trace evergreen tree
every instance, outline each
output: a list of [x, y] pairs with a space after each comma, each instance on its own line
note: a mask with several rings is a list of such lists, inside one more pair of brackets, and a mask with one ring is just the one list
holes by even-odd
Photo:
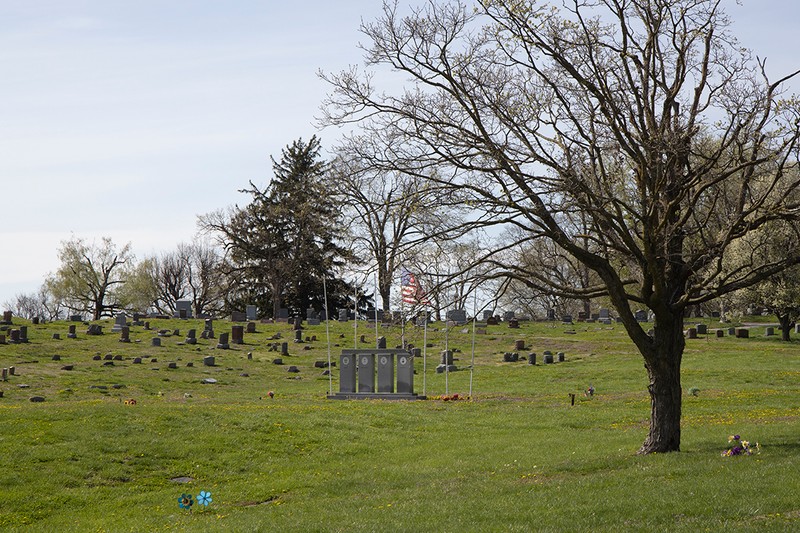
[[242, 208], [235, 207], [226, 213], [216, 212], [201, 218], [201, 224], [205, 229], [217, 232], [229, 253], [230, 265], [235, 278], [240, 281], [236, 294], [262, 295], [272, 301], [273, 316], [277, 316], [279, 308], [285, 306], [298, 313], [309, 307], [323, 308], [322, 281], [326, 276], [330, 279], [335, 268], [351, 258], [349, 253], [337, 243], [337, 236], [341, 235], [339, 212], [331, 199], [324, 177], [328, 166], [320, 157], [320, 140], [314, 135], [307, 144], [301, 138], [284, 148], [278, 161], [273, 158], [274, 176], [268, 186], [262, 189], [251, 182], [249, 188], [241, 191], [252, 196], [251, 202]]

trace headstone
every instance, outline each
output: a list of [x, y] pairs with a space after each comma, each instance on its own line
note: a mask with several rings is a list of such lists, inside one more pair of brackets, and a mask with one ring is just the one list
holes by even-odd
[[318, 318], [311, 318], [307, 319], [307, 324], [310, 326], [317, 326], [321, 324], [321, 320]]
[[525, 349], [525, 341], [524, 339], [520, 339], [515, 341], [515, 350], [521, 351]]
[[285, 342], [281, 343], [281, 354], [285, 356], [288, 356], [289, 354], [288, 346], [288, 342]]
[[52, 339], [55, 340], [60, 340], [60, 334], [58, 333], [53, 333], [52, 335]]
[[493, 316], [493, 312], [490, 310], [484, 310], [483, 313], [483, 321], [485, 321], [492, 317]]
[[358, 366], [357, 370], [358, 378], [358, 393], [371, 393], [375, 392], [375, 354], [363, 354], [358, 355]]
[[509, 321], [515, 318], [515, 312], [511, 311], [505, 311], [503, 315], [503, 321]]
[[87, 329], [86, 335], [101, 335], [103, 334], [102, 329], [103, 326], [96, 324], [90, 324]]
[[725, 334], [723, 329], [717, 329], [716, 332], [716, 336], [717, 338], [721, 338], [724, 337], [724, 333]]
[[161, 338], [159, 337], [153, 337], [151, 340], [151, 345], [154, 347], [160, 347], [161, 345]]
[[378, 393], [394, 393], [394, 355], [390, 353], [382, 353], [377, 355], [377, 365], [378, 369], [377, 373], [378, 381]]
[[558, 362], [564, 362], [565, 360], [565, 353], [563, 352], [558, 352], [557, 354], [557, 358]]
[[256, 323], [254, 322], [248, 322], [246, 326], [246, 333], [256, 333]]
[[130, 341], [130, 335], [129, 337], [130, 330], [128, 326], [121, 327], [119, 343], [120, 342], [125, 343], [129, 343]]
[[609, 309], [605, 308], [601, 308], [599, 311], [598, 316], [598, 320], [605, 320], [610, 319], [610, 316]]
[[203, 359], [203, 365], [212, 367], [215, 366], [215, 357], [213, 356], [205, 356]]
[[446, 312], [446, 320], [454, 322], [457, 325], [462, 325], [467, 323], [467, 315], [465, 309], [453, 309]]
[[175, 309], [174, 318], [187, 319], [193, 318], [192, 309], [192, 302], [188, 300], [179, 300], [174, 303], [176, 304]]
[[230, 320], [233, 322], [245, 322], [247, 321], [247, 317], [246, 313], [239, 311], [232, 311]]
[[343, 353], [340, 357], [340, 384], [339, 391], [342, 393], [356, 393], [356, 378], [357, 356]]
[[497, 317], [496, 316], [492, 316], [486, 319], [487, 326], [492, 325], [498, 325], [499, 322]]
[[2, 323], [8, 325], [12, 324], [13, 312], [11, 311], [4, 311], [3, 315], [3, 319]]
[[246, 308], [246, 319], [249, 321], [253, 321], [257, 320], [258, 316], [258, 311], [257, 306], [253, 305], [247, 305]]
[[295, 337], [294, 342], [297, 343], [302, 343], [303, 341], [303, 331], [301, 330], [295, 330]]
[[775, 335], [774, 328], [775, 327], [766, 327], [765, 332], [765, 336], [771, 336]]
[[544, 363], [547, 364], [553, 364], [554, 362], [553, 356], [554, 355], [545, 353], [544, 356]]
[[347, 309], [340, 309], [338, 313], [338, 321], [341, 322], [347, 322], [349, 319], [349, 314]]
[[551, 321], [555, 321], [556, 319], [556, 313], [554, 309], [548, 309], [547, 314], [547, 320]]
[[377, 348], [380, 349], [386, 349], [386, 338], [382, 336], [377, 339]]
[[133, 360], [133, 364], [142, 364], [142, 358], [140, 357], [135, 357]]
[[728, 335], [733, 336], [737, 335], [736, 334], [736, 328], [732, 327], [730, 328], [728, 328]]
[[196, 333], [196, 329], [190, 329], [187, 331], [187, 335], [185, 339], [185, 343], [191, 345], [193, 345], [197, 343]]
[[440, 364], [437, 366], [436, 371], [438, 373], [442, 373], [445, 371], [456, 371], [457, 367], [454, 365], [453, 350], [445, 350], [441, 352]]
[[31, 320], [33, 325], [39, 325], [40, 321], [40, 318], [38, 317], [33, 317]]
[[696, 328], [688, 328], [687, 333], [687, 338], [692, 339], [697, 339], [697, 333], [698, 333]]
[[537, 357], [536, 353], [529, 353], [527, 358], [529, 366], [530, 365], [536, 365], [536, 357]]
[[115, 333], [120, 332], [123, 327], [127, 326], [127, 316], [124, 312], [116, 315], [114, 324], [111, 331]]
[[414, 359], [410, 354], [402, 352], [397, 354], [397, 385], [396, 392], [400, 394], [413, 394]]
[[26, 326], [20, 326], [19, 329], [19, 342], [22, 343], [27, 343], [29, 342], [27, 334], [27, 331], [28, 327]]
[[232, 329], [231, 334], [231, 342], [234, 344], [244, 344], [244, 339], [243, 341], [244, 333], [244, 326], [239, 325], [235, 325], [230, 329]]
[[648, 322], [648, 315], [647, 311], [643, 310], [640, 309], [635, 312], [634, 317], [636, 321], [641, 322]]
[[76, 322], [83, 322], [83, 316], [81, 315], [70, 315], [69, 317], [69, 321]]
[[288, 308], [279, 308], [278, 312], [278, 316], [276, 320], [278, 322], [288, 322], [289, 315], [289, 311]]
[[567, 314], [562, 316], [562, 322], [566, 324], [572, 324], [572, 315]]
[[67, 337], [73, 339], [77, 338], [76, 329], [76, 325], [73, 324], [68, 326], [68, 332]]
[[2, 345], [6, 344], [6, 335], [4, 334], [0, 334], [0, 345]]
[[705, 335], [708, 333], [707, 324], [702, 324], [702, 323], [696, 325], [697, 334], [700, 335]]
[[9, 331], [10, 336], [8, 342], [11, 344], [19, 344], [20, 342], [20, 331], [17, 329], [13, 329]]
[[749, 330], [745, 328], [737, 328], [736, 331], [736, 335], [734, 335], [738, 338], [749, 338]]
[[219, 340], [217, 346], [218, 349], [229, 349], [229, 334], [227, 333], [221, 333], [219, 337]]
[[509, 320], [508, 321], [508, 327], [513, 329], [517, 329], [521, 326], [519, 326], [519, 322], [517, 319], [513, 318]]

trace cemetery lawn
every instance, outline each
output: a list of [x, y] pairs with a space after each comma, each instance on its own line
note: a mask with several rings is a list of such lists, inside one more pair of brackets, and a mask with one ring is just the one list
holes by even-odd
[[[67, 321], [38, 325], [16, 319], [14, 327], [27, 324], [29, 344], [0, 345], [0, 367], [16, 369], [0, 386], [0, 531], [342, 531], [721, 531], [787, 531], [800, 529], [800, 344], [764, 336], [764, 324], [752, 327], [749, 339], [714, 336], [715, 323], [708, 322], [712, 334], [687, 341], [682, 377], [684, 393], [681, 453], [637, 457], [636, 452], [646, 435], [650, 410], [643, 362], [619, 325], [524, 323], [517, 330], [501, 324], [476, 337], [473, 395], [469, 401], [472, 335], [461, 327], [429, 332], [426, 374], [418, 357], [415, 392], [429, 396], [425, 401], [327, 400], [330, 381], [314, 363], [328, 359], [324, 324], [303, 331], [319, 340], [295, 345], [291, 325], [261, 324], [230, 350], [216, 349], [216, 341], [199, 339], [195, 346], [182, 343], [189, 327], [202, 331], [203, 321], [151, 319], [155, 329], [181, 330], [181, 334], [162, 338], [162, 347], [150, 346], [154, 332], [132, 325], [129, 343], [120, 343], [110, 321], [100, 321], [106, 334], [88, 337], [85, 324], [78, 324], [78, 339], [66, 339]], [[367, 347], [375, 345], [375, 329], [331, 322], [332, 357], [335, 362], [342, 348], [354, 348], [354, 336], [366, 335]], [[762, 446], [758, 456], [722, 457], [732, 433]], [[445, 375], [434, 372], [446, 342], [455, 352], [457, 371]], [[269, 350], [276, 332], [290, 342], [283, 366], [271, 363], [281, 353]], [[401, 330], [398, 326], [378, 330], [392, 347], [400, 343]], [[503, 362], [503, 352], [514, 352], [517, 339], [526, 341], [519, 362]], [[565, 362], [543, 365], [543, 350], [565, 353]], [[405, 338], [421, 347], [422, 330], [411, 329]], [[178, 507], [183, 493], [194, 496], [191, 510]], [[231, 331], [229, 321], [214, 321], [216, 333]], [[211, 492], [208, 507], [196, 501], [200, 491]], [[535, 367], [524, 359], [530, 351], [538, 353]], [[338, 363], [333, 372], [333, 392], [338, 391]], [[202, 365], [207, 355], [215, 356], [215, 366]], [[110, 365], [103, 358], [108, 354], [122, 356]], [[444, 401], [445, 392], [462, 399]]]

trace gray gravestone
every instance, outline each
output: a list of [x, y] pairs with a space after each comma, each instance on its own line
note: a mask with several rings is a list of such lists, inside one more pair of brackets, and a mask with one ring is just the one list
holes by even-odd
[[279, 308], [278, 314], [277, 321], [282, 322], [287, 322], [289, 317], [289, 310], [286, 308]]
[[375, 354], [363, 354], [363, 353], [358, 356], [358, 367], [357, 371], [358, 375], [358, 393], [371, 393], [375, 392]]
[[[467, 317], [465, 309], [453, 309], [446, 312], [446, 320], [454, 322], [458, 325], [462, 325], [467, 323]], [[513, 312], [512, 317], [513, 319]]]
[[230, 320], [233, 322], [245, 322], [247, 321], [247, 317], [245, 313], [240, 311], [232, 311]]
[[246, 308], [246, 319], [249, 321], [253, 321], [257, 320], [258, 316], [258, 311], [257, 306], [253, 305], [247, 305]]
[[130, 337], [129, 335], [130, 331], [128, 326], [125, 326], [121, 328], [119, 342], [128, 343], [130, 342]]
[[394, 393], [394, 355], [389, 353], [376, 354], [377, 361], [378, 393]]
[[153, 337], [151, 341], [151, 345], [154, 347], [160, 347], [161, 345], [161, 338], [159, 337]]
[[192, 309], [192, 302], [187, 300], [176, 300], [176, 306], [174, 316], [176, 318], [186, 319], [193, 318]]
[[218, 349], [229, 349], [229, 334], [227, 333], [221, 333], [219, 337], [219, 340], [217, 346]]
[[112, 328], [112, 332], [120, 332], [127, 324], [127, 316], [124, 312], [118, 314], [115, 318], [115, 322]]
[[196, 329], [189, 329], [186, 336], [185, 343], [188, 344], [193, 345], [197, 343], [196, 333]]
[[708, 332], [707, 324], [696, 324], [696, 328], [698, 336], [699, 335], [706, 335]]
[[349, 318], [349, 315], [348, 310], [344, 309], [340, 309], [338, 313], [338, 321], [341, 322], [347, 322]]
[[396, 392], [402, 394], [413, 394], [414, 360], [414, 359], [410, 354], [403, 352], [397, 353], [397, 383]]
[[342, 354], [340, 357], [340, 392], [345, 393], [356, 393], [356, 355], [352, 355]]

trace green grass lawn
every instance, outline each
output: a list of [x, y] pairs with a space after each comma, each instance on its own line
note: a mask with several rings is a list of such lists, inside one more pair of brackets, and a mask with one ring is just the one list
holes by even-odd
[[[16, 325], [28, 325], [29, 344], [0, 346], [0, 367], [15, 367], [17, 373], [0, 384], [0, 530], [7, 531], [641, 531], [790, 531], [800, 529], [800, 344], [763, 336], [763, 326], [753, 327], [750, 339], [704, 337], [688, 341], [683, 364], [684, 409], [681, 453], [637, 457], [636, 452], [646, 435], [650, 409], [643, 363], [621, 328], [594, 324], [524, 324], [517, 331], [500, 324], [477, 336], [474, 372], [470, 373], [472, 334], [458, 326], [446, 336], [460, 370], [446, 375], [434, 372], [446, 340], [443, 331], [428, 330], [427, 374], [417, 359], [416, 392], [428, 394], [427, 401], [328, 400], [329, 380], [313, 363], [328, 359], [324, 325], [308, 327], [303, 334], [318, 337], [316, 342], [294, 344], [291, 325], [258, 323], [257, 334], [245, 334], [245, 344], [218, 351], [215, 339], [183, 345], [186, 329], [203, 330], [202, 321], [152, 320], [153, 328], [182, 331], [152, 348], [153, 331], [131, 327], [131, 344], [120, 343], [106, 320], [103, 336], [87, 336], [79, 323], [77, 339], [66, 339], [68, 322], [34, 325], [16, 319]], [[374, 347], [375, 330], [331, 323], [333, 361], [361, 335]], [[720, 456], [733, 432], [762, 445], [759, 456], [725, 458]], [[501, 362], [520, 338], [538, 355], [538, 365]], [[212, 503], [181, 510], [177, 501], [185, 493], [195, 496], [202, 490], [211, 492]], [[283, 366], [271, 363], [280, 354], [268, 348], [276, 332], [290, 342]], [[542, 365], [542, 351], [565, 352], [566, 362]], [[400, 343], [400, 327], [380, 328], [391, 347]], [[445, 392], [467, 397], [472, 378], [473, 400], [442, 401]], [[407, 329], [406, 339], [421, 347], [422, 330]], [[230, 331], [230, 322], [214, 321], [217, 333]], [[110, 367], [103, 358], [108, 354], [123, 356]], [[206, 355], [215, 355], [216, 366], [203, 366]], [[338, 391], [338, 371], [333, 369], [333, 389]], [[583, 394], [590, 385], [597, 391], [591, 398]], [[32, 396], [44, 396], [45, 402], [31, 403]]]

